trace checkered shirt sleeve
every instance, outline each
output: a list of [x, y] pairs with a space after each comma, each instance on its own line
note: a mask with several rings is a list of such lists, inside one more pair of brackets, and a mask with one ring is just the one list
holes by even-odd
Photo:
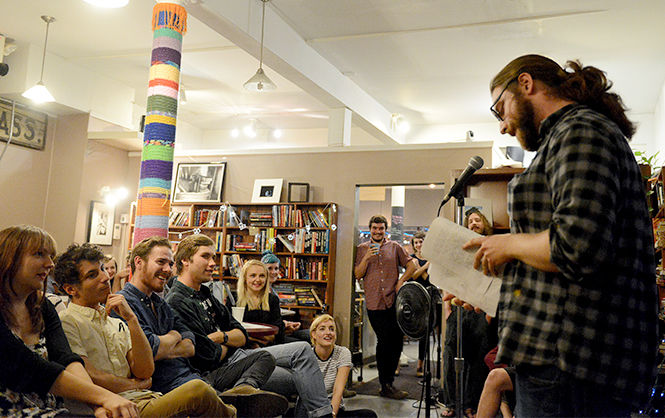
[[606, 388], [616, 398], [637, 405], [644, 401], [654, 377], [657, 345], [657, 303], [652, 228], [647, 211], [640, 172], [628, 143], [615, 124], [602, 115], [584, 106], [570, 105], [551, 115], [541, 125], [541, 145], [530, 167], [510, 182], [508, 206], [512, 233], [537, 233], [548, 229], [550, 233], [550, 257], [561, 273], [547, 273], [517, 261], [510, 265], [502, 287], [499, 309], [500, 342], [497, 361], [515, 365], [554, 365], [578, 378]]

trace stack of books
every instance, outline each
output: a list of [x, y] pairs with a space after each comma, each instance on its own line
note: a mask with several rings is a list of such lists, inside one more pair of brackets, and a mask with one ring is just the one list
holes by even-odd
[[270, 213], [257, 212], [253, 212], [249, 214], [249, 225], [257, 227], [268, 227], [273, 226], [273, 215]]

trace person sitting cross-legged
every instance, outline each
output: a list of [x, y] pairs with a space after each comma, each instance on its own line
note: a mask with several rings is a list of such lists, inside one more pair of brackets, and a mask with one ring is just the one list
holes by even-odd
[[[196, 338], [196, 348], [192, 362], [207, 370], [227, 364], [232, 366], [257, 353], [270, 353], [275, 359], [277, 366], [266, 383], [262, 388], [288, 396], [298, 394], [299, 399], [295, 409], [296, 416], [316, 417], [331, 416], [332, 408], [326, 394], [322, 376], [312, 350], [306, 342], [296, 342], [257, 349], [243, 349], [248, 339], [247, 332], [240, 323], [233, 318], [228, 309], [212, 296], [208, 288], [202, 284], [210, 281], [215, 264], [214, 255], [214, 242], [207, 236], [199, 234], [186, 237], [179, 243], [175, 258], [179, 275], [167, 297], [167, 301], [182, 321], [188, 324]], [[257, 263], [265, 269], [263, 264], [255, 260], [250, 260], [243, 265], [243, 270]]]
[[[110, 278], [104, 270], [103, 260], [104, 256], [99, 247], [91, 244], [73, 244], [58, 257], [55, 267], [55, 278], [59, 285], [72, 298], [67, 308], [60, 313], [63, 328], [73, 352], [81, 356], [87, 371], [94, 383], [136, 403], [142, 416], [231, 416], [234, 411], [223, 403], [212, 388], [201, 380], [191, 380], [165, 394], [149, 390], [154, 366], [152, 350], [136, 316], [122, 295], [110, 293]], [[112, 310], [120, 315], [125, 321], [107, 316]]]
[[352, 365], [352, 358], [349, 348], [334, 344], [337, 338], [335, 321], [331, 315], [323, 314], [315, 318], [310, 327], [311, 342], [318, 361], [319, 367], [323, 375], [324, 383], [336, 417], [363, 417], [376, 418], [377, 414], [373, 410], [367, 409], [345, 410], [343, 399], [344, 388], [347, 382]]
[[239, 416], [278, 416], [287, 410], [289, 404], [284, 397], [274, 393], [258, 390], [275, 368], [275, 359], [267, 352], [258, 353], [243, 361], [232, 364], [223, 364], [224, 353], [218, 353], [218, 357], [208, 359], [213, 363], [218, 360], [215, 367], [202, 369], [203, 376], [191, 368], [189, 357], [194, 361], [195, 343], [199, 345], [199, 340], [175, 314], [171, 308], [157, 293], [163, 291], [165, 283], [170, 276], [173, 263], [173, 256], [170, 243], [165, 237], [151, 237], [143, 240], [133, 248], [131, 261], [132, 279], [119, 293], [124, 296], [136, 315], [151, 346], [155, 362], [155, 371], [153, 375], [153, 389], [161, 391], [169, 391], [186, 382], [200, 378], [210, 383], [217, 391], [225, 391], [220, 394], [222, 400], [235, 406]]

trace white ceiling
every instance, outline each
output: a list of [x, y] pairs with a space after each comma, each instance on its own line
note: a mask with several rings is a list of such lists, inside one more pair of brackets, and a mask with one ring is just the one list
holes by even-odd
[[[311, 50], [338, 70], [338, 79], [329, 79], [335, 86], [347, 80], [376, 100], [372, 106], [385, 114], [401, 113], [412, 123], [412, 130], [401, 143], [434, 141], [425, 134], [440, 126], [492, 123], [488, 85], [490, 78], [512, 58], [527, 53], [546, 54], [561, 63], [573, 58], [605, 70], [634, 114], [652, 113], [665, 78], [665, 1], [577, 0], [271, 0], [266, 29], [266, 72], [279, 88], [274, 92], [250, 93], [241, 86], [257, 69], [260, 0], [187, 0], [188, 31], [183, 40], [182, 79], [189, 101], [179, 107], [179, 118], [204, 131], [227, 129], [237, 126], [238, 120], [257, 118], [262, 126], [292, 129], [328, 127], [329, 108], [338, 106], [337, 100], [354, 111], [357, 103], [316, 80], [316, 66], [322, 63], [313, 58], [311, 72], [301, 71], [280, 49], [275, 31], [279, 23], [289, 25]], [[76, 65], [107, 76], [136, 89], [135, 104], [145, 107], [152, 33], [150, 27], [153, 0], [132, 0], [124, 9], [98, 9], [80, 0], [0, 0], [0, 32], [22, 44], [42, 45], [45, 26], [39, 16], [45, 14], [57, 17], [49, 33], [48, 51]], [[354, 125], [361, 119], [373, 123], [368, 116], [354, 114]]]

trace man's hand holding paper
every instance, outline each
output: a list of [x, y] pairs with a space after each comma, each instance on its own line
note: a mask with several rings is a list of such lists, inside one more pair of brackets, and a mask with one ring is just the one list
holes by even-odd
[[499, 278], [486, 276], [473, 267], [482, 265], [484, 270], [488, 272], [501, 274], [503, 269], [499, 267], [506, 261], [500, 262], [502, 258], [493, 259], [491, 254], [484, 258], [484, 253], [474, 251], [478, 246], [482, 246], [487, 239], [496, 237], [483, 237], [444, 218], [437, 218], [430, 224], [430, 229], [423, 245], [423, 255], [432, 263], [429, 270], [430, 282], [469, 304], [479, 308], [491, 316], [495, 316], [499, 298], [501, 282]]

